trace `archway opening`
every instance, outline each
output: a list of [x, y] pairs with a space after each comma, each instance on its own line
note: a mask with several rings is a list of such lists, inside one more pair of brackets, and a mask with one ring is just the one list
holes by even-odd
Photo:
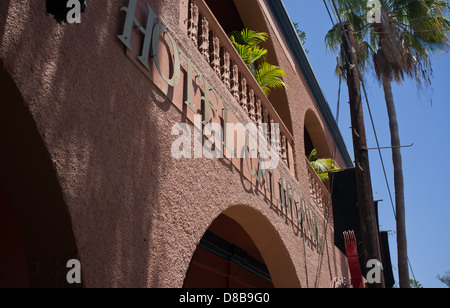
[[[2, 248], [0, 256], [1, 287], [78, 287], [81, 285], [69, 285], [66, 279], [67, 271], [66, 264], [71, 259], [77, 259], [78, 254], [70, 216], [62, 194], [52, 161], [32, 116], [12, 78], [6, 70], [0, 69], [0, 83], [2, 87], [0, 94], [0, 168], [0, 210], [1, 214], [0, 223], [0, 244]], [[5, 66], [0, 60], [0, 68]]]
[[193, 256], [190, 267], [186, 276], [184, 287], [189, 288], [262, 288], [285, 287], [300, 287], [300, 283], [290, 256], [278, 233], [267, 219], [258, 211], [248, 206], [233, 206], [223, 213], [213, 222], [204, 235]]
[[219, 288], [273, 288], [272, 279], [263, 258], [250, 237], [240, 225], [235, 221], [222, 213], [213, 223], [206, 232], [195, 252], [185, 282], [185, 288], [206, 288], [210, 287]]
[[322, 158], [332, 158], [331, 152], [329, 148], [327, 140], [322, 126], [317, 116], [312, 110], [308, 110], [305, 115], [304, 128], [304, 139], [305, 155], [309, 157], [309, 155], [313, 149], [316, 149], [319, 157]]
[[[258, 32], [264, 32], [270, 34], [270, 30], [260, 5], [257, 0], [206, 0], [207, 5], [211, 10], [223, 29], [228, 34], [234, 31], [240, 31], [245, 28]], [[272, 90], [268, 98], [283, 122], [291, 133], [293, 132], [292, 119], [289, 107], [286, 89], [281, 88]], [[273, 42], [277, 38], [269, 37], [271, 38], [261, 46], [268, 50], [267, 61], [273, 65], [280, 66], [277, 56], [276, 50]], [[257, 15], [254, 11], [258, 11]]]

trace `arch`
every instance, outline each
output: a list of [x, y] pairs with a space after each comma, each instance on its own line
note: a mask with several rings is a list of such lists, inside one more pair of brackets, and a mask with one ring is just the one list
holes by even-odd
[[[23, 98], [12, 77], [4, 70], [0, 68], [0, 83], [2, 87], [0, 94], [0, 167], [1, 212], [9, 214], [10, 222], [7, 229], [2, 229], [1, 240], [7, 243], [8, 247], [2, 246], [2, 253], [0, 257], [0, 262], [7, 262], [14, 256], [21, 260], [14, 267], [6, 268], [10, 276], [19, 273], [23, 277], [19, 282], [20, 286], [43, 287], [74, 287], [66, 282], [67, 271], [66, 264], [69, 259], [78, 259], [78, 254], [70, 216], [64, 200], [53, 164], [32, 116], [25, 104]], [[4, 279], [3, 283], [7, 286], [15, 285], [14, 281]], [[0, 67], [4, 67], [1, 61]]]
[[[296, 288], [300, 287], [300, 282], [297, 275], [295, 267], [287, 250], [279, 234], [266, 217], [260, 212], [252, 207], [239, 205], [230, 207], [217, 218], [209, 228], [204, 237], [210, 232], [219, 233], [220, 236], [230, 242], [245, 249], [247, 254], [261, 263], [266, 267], [270, 276], [271, 284], [277, 288]], [[191, 272], [193, 266], [191, 262], [191, 266], [186, 276], [185, 286], [191, 286], [188, 281], [192, 279]], [[235, 227], [231, 224], [222, 229], [219, 224], [225, 220], [234, 221]]]
[[332, 156], [331, 152], [329, 148], [327, 139], [325, 135], [323, 127], [319, 119], [315, 113], [309, 108], [305, 114], [304, 123], [304, 135], [305, 155], [308, 156], [312, 149], [316, 149], [319, 157], [326, 158], [331, 158]]
[[[258, 32], [262, 32], [271, 33], [260, 4], [258, 0], [223, 0], [219, 1], [213, 0], [206, 0], [206, 2], [213, 13], [226, 33], [242, 30], [244, 27]], [[286, 89], [273, 89], [269, 96], [269, 99], [272, 105], [292, 135], [293, 130], [292, 119], [287, 97]], [[273, 41], [277, 39], [272, 35], [269, 40], [262, 45], [268, 50], [267, 61], [274, 65], [280, 66], [277, 56], [276, 50]], [[260, 10], [256, 14], [255, 10]]]
[[[259, 32], [265, 32], [271, 34], [270, 39], [262, 45], [268, 50], [267, 61], [273, 65], [280, 66], [280, 62], [277, 56], [276, 48], [274, 43], [277, 39], [274, 33], [272, 34], [271, 28], [275, 25], [268, 25], [268, 22], [265, 17], [265, 14], [261, 6], [260, 0], [233, 0], [238, 10], [246, 27]], [[293, 133], [293, 123], [286, 89], [275, 89], [270, 92], [269, 99], [271, 103], [291, 134]], [[260, 11], [255, 15], [255, 10]], [[281, 67], [286, 70], [286, 67]], [[288, 84], [289, 82], [285, 79]]]

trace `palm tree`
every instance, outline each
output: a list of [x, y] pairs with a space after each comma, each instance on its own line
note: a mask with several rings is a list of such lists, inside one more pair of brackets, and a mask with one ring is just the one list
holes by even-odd
[[[249, 68], [266, 96], [269, 96], [272, 89], [283, 88], [288, 88], [287, 84], [282, 79], [286, 74], [284, 70], [277, 66], [267, 63], [265, 57], [267, 54], [267, 50], [259, 45], [268, 40], [269, 36], [267, 33], [261, 32], [257, 32], [247, 29], [243, 29], [241, 32], [235, 31], [230, 34], [230, 39], [240, 55], [244, 62]], [[258, 65], [261, 60], [263, 62]]]
[[450, 288], [450, 272], [446, 272], [446, 273], [442, 275], [438, 275], [437, 278], [449, 288]]
[[[366, 18], [368, 10], [366, 1], [350, 0], [337, 0], [340, 12], [346, 17], [347, 22], [353, 23], [359, 37], [368, 47], [365, 51], [371, 53], [375, 72], [383, 87], [389, 119], [393, 160], [396, 210], [398, 257], [400, 287], [409, 288], [409, 277], [407, 251], [403, 173], [398, 124], [392, 89], [392, 81], [401, 83], [405, 77], [409, 77], [417, 81], [419, 88], [430, 85], [432, 72], [430, 55], [449, 52], [448, 33], [450, 29], [450, 22], [447, 17], [450, 9], [450, 2], [439, 0], [379, 0], [382, 6], [381, 15], [381, 22], [376, 24], [368, 24]], [[336, 29], [332, 29], [326, 36], [327, 46], [335, 50], [341, 46], [340, 37], [336, 38]], [[362, 61], [362, 66], [367, 66], [369, 61]], [[369, 60], [367, 53], [363, 58]]]

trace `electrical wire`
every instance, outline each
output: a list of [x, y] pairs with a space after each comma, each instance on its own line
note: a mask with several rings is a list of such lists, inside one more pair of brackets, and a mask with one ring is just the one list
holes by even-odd
[[333, 21], [332, 15], [330, 11], [326, 2], [326, 0], [323, 0], [324, 3], [327, 11], [328, 13], [328, 15], [334, 27], [335, 24], [334, 19]]
[[[320, 259], [316, 275], [315, 288], [318, 288], [319, 279], [321, 272], [322, 268], [323, 260], [325, 245], [327, 245], [327, 253], [328, 251], [328, 247], [326, 239], [321, 250]], [[340, 115], [340, 107], [341, 89], [342, 79], [339, 77], [338, 97], [337, 101], [336, 122], [338, 126]], [[332, 172], [330, 176], [330, 188], [331, 196], [333, 195], [335, 179], [335, 174]], [[329, 221], [330, 221], [330, 217], [333, 213], [325, 213], [325, 239], [327, 233]], [[335, 142], [334, 144], [332, 154], [332, 160], [335, 162], [337, 154], [337, 146]], [[330, 277], [332, 277], [332, 271], [330, 265], [328, 264], [329, 267]], [[325, 209], [326, 212], [327, 210], [331, 211], [332, 207], [328, 208], [330, 209]], [[332, 202], [332, 200], [329, 201]], [[307, 283], [308, 285], [308, 280]]]
[[[376, 143], [381, 163], [390, 200], [395, 219], [397, 222], [397, 217], [390, 187], [386, 171], [385, 166], [380, 147], [379, 141], [374, 122], [372, 114], [364, 81], [362, 75], [357, 66], [356, 67], [363, 90], [367, 107], [368, 107], [369, 114]], [[343, 27], [343, 24], [341, 18], [338, 14], [338, 10], [334, 0], [331, 1], [333, 5], [346, 40], [349, 44], [349, 39]], [[352, 61], [354, 63], [356, 63], [356, 59], [353, 51], [351, 51]], [[347, 63], [351, 63], [346, 53], [345, 55]], [[325, 5], [327, 5], [324, 0]], [[329, 10], [328, 8], [327, 6], [327, 10]]]
[[[397, 223], [397, 217], [390, 187], [385, 167], [384, 161], [382, 156], [378, 137], [375, 126], [374, 121], [372, 114], [364, 81], [362, 75], [359, 71], [357, 65], [356, 68], [359, 74], [359, 79], [360, 79], [364, 94], [366, 103], [368, 109], [374, 135], [376, 141], [381, 163], [384, 176], [389, 195], [392, 208], [395, 220]], [[336, 5], [335, 0], [329, 0], [333, 3], [334, 10], [341, 26], [342, 31], [348, 44], [350, 45], [348, 36], [343, 27], [343, 23], [341, 18], [338, 13], [338, 10]], [[334, 27], [335, 23], [331, 17], [330, 11], [327, 4], [325, 0], [323, 0], [329, 16]], [[408, 263], [415, 281], [415, 276], [408, 256]], [[352, 57], [353, 63], [356, 63], [355, 56], [352, 50], [350, 52]], [[346, 53], [345, 56], [347, 60], [347, 63], [351, 63], [350, 62]]]

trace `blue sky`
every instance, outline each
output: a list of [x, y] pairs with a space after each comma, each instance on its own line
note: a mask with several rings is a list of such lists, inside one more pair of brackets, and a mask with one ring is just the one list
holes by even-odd
[[[449, 96], [450, 78], [450, 55], [442, 55], [432, 60], [434, 71], [431, 88], [425, 91], [418, 92], [415, 81], [406, 80], [402, 85], [393, 85], [393, 92], [397, 110], [401, 141], [405, 146], [414, 143], [414, 147], [402, 149], [405, 189], [406, 219], [409, 257], [415, 277], [425, 288], [446, 287], [435, 277], [450, 270], [450, 203], [447, 194], [450, 189], [446, 155], [450, 150], [450, 100]], [[292, 20], [298, 23], [301, 30], [305, 31], [307, 36], [306, 47], [309, 51], [309, 59], [331, 108], [335, 114], [337, 105], [338, 80], [334, 73], [336, 62], [336, 55], [326, 50], [324, 42], [325, 35], [332, 25], [322, 0], [283, 0]], [[373, 191], [375, 200], [385, 200], [379, 204], [381, 230], [392, 230], [389, 237], [392, 262], [395, 278], [398, 282], [396, 230], [395, 220], [379, 156], [378, 151], [370, 151], [370, 159]], [[381, 146], [390, 146], [390, 137], [388, 120], [383, 91], [373, 72], [369, 71], [366, 75], [366, 87], [378, 137]], [[343, 83], [342, 90], [339, 126], [350, 154], [353, 158], [352, 138], [350, 128], [347, 85]], [[382, 150], [383, 157], [392, 194], [394, 194], [393, 172], [391, 150]], [[377, 146], [366, 107], [365, 121], [369, 148]]]

